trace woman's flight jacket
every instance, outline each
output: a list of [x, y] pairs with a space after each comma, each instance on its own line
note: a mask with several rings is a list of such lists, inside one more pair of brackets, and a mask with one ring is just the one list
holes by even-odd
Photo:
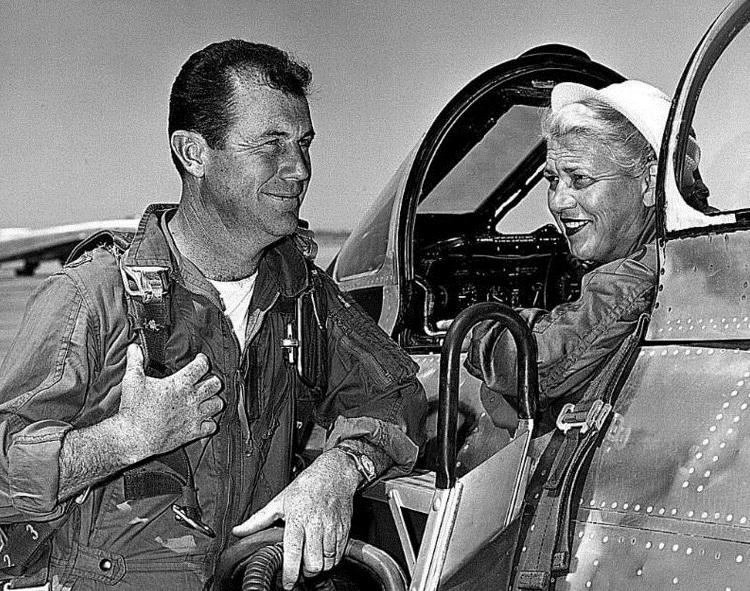
[[[540, 399], [540, 410], [550, 409], [552, 424], [562, 403], [575, 402], [582, 396], [585, 388], [619, 346], [635, 329], [641, 316], [650, 311], [657, 281], [657, 256], [655, 242], [648, 242], [627, 257], [602, 265], [583, 276], [580, 297], [575, 301], [558, 305], [550, 313], [531, 309], [521, 310], [521, 315], [533, 321], [532, 332], [537, 345]], [[513, 404], [516, 393], [516, 353], [512, 339], [499, 325], [487, 322], [481, 325], [474, 331], [465, 365], [470, 373], [484, 382], [481, 395], [483, 404], [496, 425], [513, 429], [516, 419], [515, 413], [508, 405], [506, 400]]]

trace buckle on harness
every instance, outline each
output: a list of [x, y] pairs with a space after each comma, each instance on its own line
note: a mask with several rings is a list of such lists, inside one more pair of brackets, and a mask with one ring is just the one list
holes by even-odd
[[612, 408], [612, 404], [606, 404], [601, 400], [595, 400], [588, 410], [576, 410], [576, 405], [569, 403], [564, 405], [556, 421], [556, 427], [566, 434], [570, 429], [580, 428], [580, 434], [586, 433], [590, 428], [594, 427], [599, 431]]
[[141, 298], [143, 303], [148, 303], [161, 300], [167, 290], [166, 277], [168, 270], [166, 267], [130, 267], [120, 263], [120, 271], [122, 278], [125, 291], [129, 296]]

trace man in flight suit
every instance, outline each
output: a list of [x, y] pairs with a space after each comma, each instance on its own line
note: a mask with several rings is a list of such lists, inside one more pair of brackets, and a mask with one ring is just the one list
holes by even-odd
[[[275, 47], [235, 40], [212, 44], [188, 58], [175, 81], [170, 98], [169, 135], [172, 157], [183, 181], [179, 204], [149, 206], [134, 237], [125, 243], [112, 238], [87, 251], [47, 280], [30, 301], [19, 334], [0, 371], [0, 521], [56, 523], [48, 567], [13, 585], [47, 581], [56, 589], [96, 589], [117, 584], [119, 588], [201, 590], [210, 578], [218, 552], [236, 536], [246, 536], [282, 519], [285, 523], [283, 582], [290, 589], [300, 574], [314, 575], [341, 560], [348, 535], [354, 491], [377, 476], [406, 473], [413, 467], [421, 441], [425, 399], [413, 362], [309, 259], [312, 244], [298, 228], [298, 213], [310, 180], [310, 148], [314, 135], [306, 96], [311, 71]], [[295, 443], [311, 419], [329, 429], [324, 452], [293, 481], [290, 477]], [[150, 330], [160, 344], [147, 352], [152, 361], [144, 373], [144, 353], [138, 336]], [[162, 318], [138, 315], [155, 302], [164, 302]], [[176, 476], [185, 480], [176, 488], [163, 484]]]

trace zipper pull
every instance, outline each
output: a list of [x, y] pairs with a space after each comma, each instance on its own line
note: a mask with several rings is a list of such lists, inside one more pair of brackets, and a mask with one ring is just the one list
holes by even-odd
[[184, 525], [200, 532], [211, 538], [215, 538], [216, 536], [215, 532], [207, 525], [201, 521], [200, 512], [192, 508], [185, 506], [181, 506], [175, 503], [171, 507], [177, 521]]
[[293, 325], [291, 321], [287, 325], [287, 332], [286, 337], [281, 340], [281, 346], [285, 351], [287, 356], [287, 360], [290, 365], [296, 365], [297, 350], [299, 349], [300, 343], [299, 339], [295, 338], [293, 332]]
[[249, 425], [248, 414], [246, 406], [246, 399], [244, 381], [242, 373], [238, 368], [235, 373], [235, 389], [237, 400], [237, 406], [238, 416], [244, 441], [246, 446], [251, 445], [251, 437]]

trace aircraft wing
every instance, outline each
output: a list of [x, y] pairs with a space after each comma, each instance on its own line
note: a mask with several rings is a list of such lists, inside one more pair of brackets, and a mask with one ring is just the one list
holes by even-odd
[[94, 233], [106, 229], [123, 232], [135, 232], [139, 219], [121, 219], [78, 223], [41, 229], [16, 228], [0, 229], [0, 263], [20, 260], [25, 262], [24, 267], [19, 268], [18, 273], [28, 275], [32, 274], [41, 261], [52, 260], [58, 260], [63, 264], [73, 248], [82, 240]]

